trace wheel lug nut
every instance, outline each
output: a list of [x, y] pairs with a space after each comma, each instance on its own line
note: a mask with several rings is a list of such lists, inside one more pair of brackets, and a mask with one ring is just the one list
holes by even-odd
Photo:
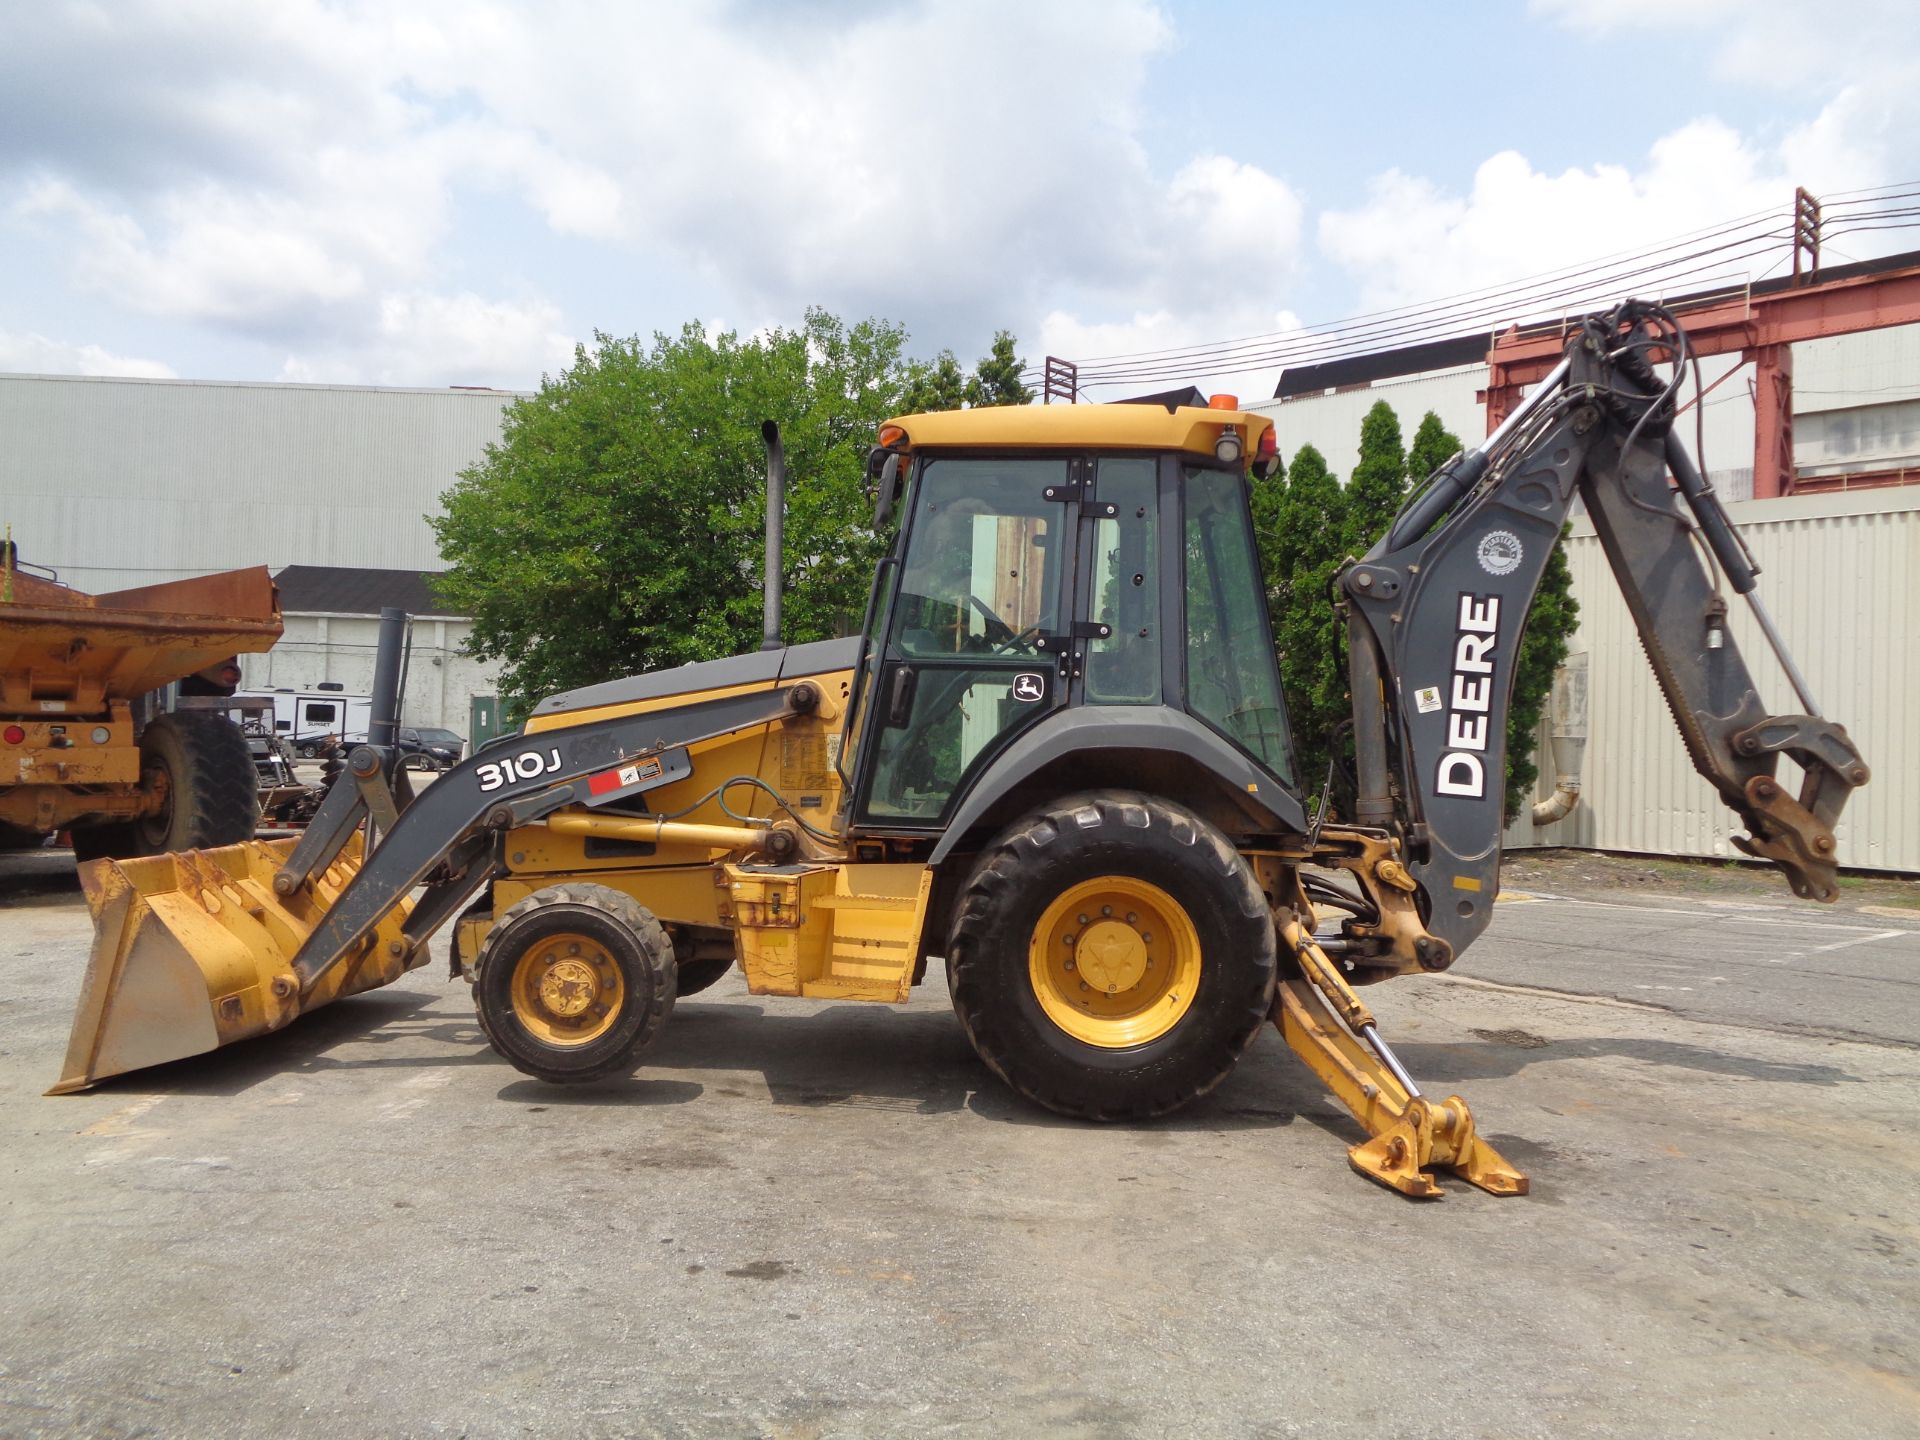
[[1075, 963], [1072, 959], [1068, 959], [1065, 963], [1064, 968], [1071, 973], [1075, 968]]
[[1077, 937], [1073, 934], [1069, 933], [1063, 937], [1063, 943], [1070, 947], [1074, 945]]
[[1103, 906], [1101, 911], [1102, 917], [1110, 917], [1113, 912], [1111, 906]]
[[1132, 925], [1137, 924], [1137, 914], [1133, 912], [1129, 912], [1125, 918], [1127, 924]]
[[1089, 917], [1085, 914], [1078, 915], [1078, 922], [1083, 927], [1090, 923]]
[[1078, 987], [1083, 991], [1087, 991], [1091, 988], [1086, 982], [1082, 981]]

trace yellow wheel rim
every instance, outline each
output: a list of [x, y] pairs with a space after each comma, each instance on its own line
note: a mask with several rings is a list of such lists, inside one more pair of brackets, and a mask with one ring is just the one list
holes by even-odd
[[1146, 1044], [1168, 1033], [1190, 1009], [1200, 978], [1202, 946], [1187, 910], [1162, 888], [1131, 876], [1107, 875], [1074, 886], [1049, 905], [1032, 931], [1028, 973], [1034, 993], [1048, 1019], [1073, 1038], [1096, 1047], [1118, 1049]]
[[624, 984], [620, 969], [601, 943], [588, 935], [564, 931], [540, 938], [523, 951], [514, 968], [510, 997], [515, 1016], [532, 1035], [546, 1044], [567, 1047], [585, 1045], [600, 1037], [614, 1024], [624, 999]]

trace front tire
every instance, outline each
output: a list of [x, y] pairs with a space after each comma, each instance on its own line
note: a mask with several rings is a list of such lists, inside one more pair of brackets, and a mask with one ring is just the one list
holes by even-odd
[[672, 945], [656, 917], [621, 892], [595, 885], [562, 885], [540, 890], [508, 909], [488, 933], [476, 959], [475, 1000], [479, 1021], [493, 1048], [522, 1072], [552, 1083], [580, 1083], [631, 1071], [639, 1052], [659, 1035], [676, 995]]
[[1221, 1083], [1271, 1012], [1276, 975], [1276, 941], [1269, 908], [1249, 865], [1218, 830], [1181, 805], [1131, 791], [1100, 791], [1064, 798], [1025, 817], [1003, 832], [980, 858], [963, 891], [946, 952], [955, 1013], [983, 1061], [1017, 1093], [1055, 1112], [1086, 1119], [1129, 1120], [1169, 1113]]

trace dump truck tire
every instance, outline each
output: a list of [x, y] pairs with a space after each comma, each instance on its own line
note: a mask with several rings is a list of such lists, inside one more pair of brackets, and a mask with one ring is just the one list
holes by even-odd
[[982, 1061], [1017, 1093], [1060, 1114], [1096, 1120], [1138, 1119], [1171, 1112], [1218, 1086], [1271, 1013], [1276, 977], [1276, 940], [1269, 907], [1247, 862], [1215, 827], [1179, 804], [1133, 792], [1101, 791], [1067, 797], [1009, 826], [983, 853], [966, 883], [946, 947], [950, 992], [962, 1025]]
[[252, 839], [258, 823], [258, 778], [252, 755], [239, 728], [218, 713], [176, 712], [157, 716], [144, 727], [139, 740], [143, 788], [164, 787], [166, 799], [160, 811], [134, 820], [72, 827], [71, 837], [76, 860], [135, 858], [169, 852], [215, 848]]
[[522, 1072], [552, 1083], [580, 1083], [631, 1071], [640, 1052], [658, 1036], [674, 1003], [677, 973], [671, 943], [656, 917], [628, 896], [604, 886], [556, 885], [534, 893], [507, 910], [489, 931], [478, 955], [474, 994], [479, 1021], [494, 1049]]

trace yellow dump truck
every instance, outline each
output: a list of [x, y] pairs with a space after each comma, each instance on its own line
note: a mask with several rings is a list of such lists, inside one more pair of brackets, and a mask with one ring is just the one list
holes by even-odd
[[95, 596], [21, 568], [9, 541], [0, 553], [0, 845], [35, 845], [59, 830], [70, 831], [77, 858], [124, 858], [233, 843], [252, 837], [257, 812], [255, 767], [241, 731], [223, 714], [186, 707], [162, 712], [155, 693], [243, 653], [268, 651], [283, 631], [276, 590], [265, 566]]

